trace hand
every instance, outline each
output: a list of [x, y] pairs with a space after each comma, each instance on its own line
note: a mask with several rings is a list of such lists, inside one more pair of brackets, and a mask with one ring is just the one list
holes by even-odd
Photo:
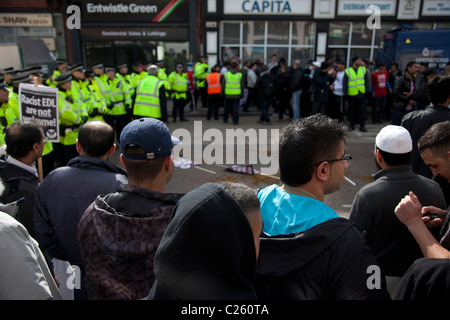
[[[428, 228], [434, 228], [442, 225], [448, 213], [447, 211], [433, 206], [426, 206], [422, 208], [422, 221], [426, 224]], [[431, 219], [428, 215], [430, 215], [430, 214], [439, 216], [436, 218], [432, 220]]]
[[422, 205], [417, 197], [414, 193], [410, 191], [408, 195], [403, 198], [399, 203], [395, 209], [395, 214], [400, 221], [407, 226], [411, 224], [416, 223], [422, 220]]
[[413, 105], [417, 104], [415, 103], [417, 102], [413, 100], [409, 100], [408, 104]]

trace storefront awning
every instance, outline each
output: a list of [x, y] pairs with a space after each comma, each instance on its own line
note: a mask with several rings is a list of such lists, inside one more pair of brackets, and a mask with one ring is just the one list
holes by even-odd
[[54, 60], [50, 54], [50, 52], [47, 46], [43, 40], [34, 38], [18, 38], [18, 43], [21, 53], [24, 66], [45, 65], [54, 64]]

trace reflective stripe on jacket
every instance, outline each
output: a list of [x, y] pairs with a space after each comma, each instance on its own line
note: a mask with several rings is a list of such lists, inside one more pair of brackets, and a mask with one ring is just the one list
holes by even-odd
[[233, 96], [241, 95], [241, 83], [242, 73], [238, 72], [233, 74], [233, 73], [229, 71], [225, 73], [225, 88], [224, 92], [226, 96], [232, 95]]
[[348, 95], [351, 96], [355, 96], [359, 94], [360, 93], [365, 93], [365, 77], [366, 71], [365, 67], [358, 67], [357, 74], [354, 69], [350, 67], [345, 70], [346, 75], [347, 73], [348, 81]]
[[139, 116], [158, 118], [161, 118], [161, 112], [159, 92], [160, 87], [163, 86], [163, 82], [156, 77], [151, 75], [140, 81], [136, 90], [136, 98], [133, 110], [133, 114]]
[[221, 77], [220, 73], [215, 72], [210, 74], [206, 77], [207, 85], [208, 83], [207, 89], [207, 93], [210, 94], [220, 94], [221, 92]]

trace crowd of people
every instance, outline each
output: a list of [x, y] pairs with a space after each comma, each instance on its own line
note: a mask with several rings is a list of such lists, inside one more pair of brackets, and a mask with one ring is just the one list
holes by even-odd
[[[53, 148], [66, 156], [67, 162], [51, 169], [40, 182], [35, 162], [47, 155], [43, 129], [37, 122], [22, 122], [13, 117], [18, 83], [40, 80], [40, 69], [17, 73], [0, 84], [0, 97], [5, 113], [2, 130], [6, 153], [0, 160], [0, 239], [0, 299], [142, 299], [161, 300], [184, 299], [345, 299], [350, 300], [373, 299], [427, 299], [448, 296], [450, 267], [450, 218], [448, 214], [450, 171], [450, 76], [431, 76], [424, 87], [428, 102], [420, 99], [421, 82], [414, 77], [417, 64], [410, 64], [392, 86], [387, 85], [389, 76], [382, 66], [369, 78], [379, 81], [373, 87], [376, 104], [382, 106], [389, 99], [383, 95], [393, 88], [394, 104], [401, 105], [397, 94], [404, 95], [402, 109], [392, 106], [392, 119], [401, 117], [400, 123], [387, 124], [376, 136], [373, 156], [380, 170], [373, 175], [375, 181], [360, 189], [355, 197], [349, 219], [340, 217], [324, 201], [325, 196], [338, 190], [353, 159], [346, 149], [346, 137], [356, 124], [364, 132], [369, 73], [359, 57], [353, 57], [351, 69], [339, 62], [333, 67], [326, 61], [316, 65], [315, 70], [301, 68], [298, 60], [291, 69], [281, 59], [262, 66], [261, 73], [257, 72], [258, 64], [232, 63], [223, 70], [217, 65], [209, 72], [205, 56], [192, 69], [192, 82], [180, 63], [166, 79], [158, 74], [163, 69], [152, 63], [140, 80], [126, 79], [125, 66], [118, 69], [95, 63], [84, 81], [84, 66], [77, 63], [49, 80], [49, 84], [58, 87], [62, 142]], [[168, 115], [162, 106], [170, 95], [174, 102], [173, 120], [182, 119], [192, 83], [202, 89], [191, 95], [194, 109], [198, 97], [208, 108], [207, 117], [217, 119], [223, 97], [224, 112], [222, 120], [238, 124], [240, 108], [252, 108], [252, 98], [261, 109], [260, 123], [267, 124], [270, 105], [277, 106], [281, 121], [287, 111], [292, 117], [280, 134], [279, 148], [280, 182], [255, 191], [242, 183], [208, 183], [185, 194], [167, 193], [165, 187], [175, 173], [171, 149], [181, 141], [172, 136], [167, 126]], [[302, 115], [303, 88], [297, 86], [310, 79], [309, 112]], [[116, 140], [120, 143], [120, 168], [107, 160], [116, 150]], [[386, 118], [386, 108], [379, 108], [374, 115], [374, 122]], [[349, 127], [339, 118], [346, 102]], [[341, 97], [331, 104], [336, 110], [329, 110], [328, 94]], [[262, 92], [274, 93], [272, 98], [260, 99]], [[300, 103], [300, 109], [290, 106], [291, 100]], [[80, 111], [80, 104], [90, 107]], [[9, 93], [8, 83], [14, 84]]]

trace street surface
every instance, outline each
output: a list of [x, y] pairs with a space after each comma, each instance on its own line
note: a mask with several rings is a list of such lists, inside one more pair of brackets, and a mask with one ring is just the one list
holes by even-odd
[[[185, 169], [176, 167], [172, 179], [166, 186], [166, 192], [174, 192], [185, 193], [207, 182], [218, 182], [222, 181], [241, 182], [254, 189], [263, 188], [272, 184], [281, 185], [278, 173], [270, 175], [251, 175], [229, 171], [228, 168], [235, 164], [238, 156], [245, 152], [247, 163], [252, 155], [259, 161], [252, 166], [259, 171], [262, 167], [269, 168], [269, 164], [260, 164], [261, 155], [257, 156], [258, 152], [270, 156], [270, 140], [268, 148], [269, 152], [262, 151], [253, 143], [248, 144], [248, 138], [245, 145], [236, 143], [232, 144], [226, 141], [227, 131], [233, 133], [241, 129], [245, 132], [249, 133], [248, 129], [255, 129], [257, 133], [259, 129], [266, 129], [270, 138], [272, 129], [281, 131], [289, 122], [276, 122], [277, 115], [272, 116], [272, 125], [262, 125], [258, 123], [259, 117], [258, 111], [240, 115], [239, 125], [232, 125], [231, 120], [226, 124], [221, 120], [206, 120], [206, 109], [201, 109], [196, 113], [185, 112], [189, 122], [171, 122], [167, 125], [172, 133], [190, 133], [191, 147], [187, 147], [187, 142], [183, 143], [185, 148], [182, 157], [186, 159], [186, 150], [192, 152], [189, 160], [193, 160], [194, 156], [200, 154], [196, 150], [202, 150], [204, 156], [211, 155], [212, 141], [216, 143], [213, 148], [223, 148], [223, 156], [219, 154], [213, 164], [206, 164], [204, 160], [195, 159], [198, 164]], [[346, 171], [346, 176], [356, 183], [356, 187], [346, 181], [342, 180], [340, 189], [332, 194], [325, 196], [325, 203], [334, 209], [338, 215], [348, 218], [353, 200], [356, 193], [361, 187], [373, 181], [372, 174], [377, 171], [373, 157], [374, 143], [376, 135], [387, 123], [373, 125], [369, 114], [366, 126], [367, 132], [360, 132], [358, 127], [347, 136], [346, 151], [352, 154], [353, 160], [350, 166]], [[109, 160], [119, 165], [120, 147]], [[208, 140], [204, 135], [205, 131], [214, 133], [214, 138]], [[230, 163], [226, 158], [234, 150], [234, 161]], [[218, 137], [219, 131], [222, 133], [223, 139], [214, 139]], [[180, 154], [175, 154], [174, 159], [179, 158]], [[171, 107], [168, 112], [171, 114]], [[251, 111], [255, 110], [254, 106]]]

